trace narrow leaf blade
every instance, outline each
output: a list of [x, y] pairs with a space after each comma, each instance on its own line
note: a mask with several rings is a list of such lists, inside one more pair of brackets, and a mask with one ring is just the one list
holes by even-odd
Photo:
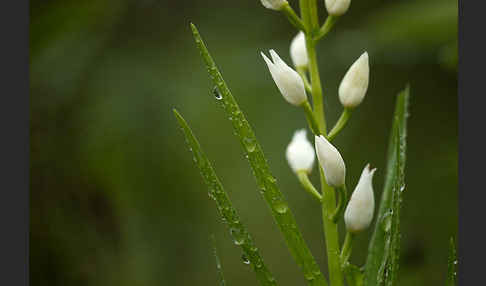
[[196, 27], [191, 23], [191, 27], [195, 41], [206, 66], [211, 79], [215, 87], [214, 91], [217, 102], [221, 105], [232, 124], [234, 130], [246, 154], [260, 190], [263, 197], [270, 209], [273, 217], [284, 237], [291, 254], [298, 265], [304, 273], [304, 275], [309, 285], [328, 285], [308, 247], [304, 240], [286, 200], [276, 184], [276, 180], [271, 173], [261, 147], [256, 138], [254, 132], [230, 91], [204, 43]]
[[214, 235], [211, 235], [211, 242], [213, 250], [213, 254], [214, 256], [218, 274], [220, 283], [220, 286], [226, 286], [226, 282], [224, 276], [224, 272], [223, 274], [221, 262], [218, 254], [217, 251], [216, 243]]
[[[385, 274], [392, 275], [387, 281], [389, 282], [396, 278], [396, 272], [398, 268], [398, 259], [400, 238], [399, 227], [399, 213], [401, 201], [401, 192], [403, 189], [406, 147], [407, 121], [408, 113], [409, 87], [407, 86], [397, 97], [393, 122], [390, 137], [388, 151], [388, 160], [385, 178], [385, 183], [372, 237], [369, 246], [365, 269], [364, 285], [371, 286], [382, 285], [385, 281]], [[389, 260], [391, 253], [393, 258]]]
[[206, 185], [207, 185], [210, 197], [216, 202], [217, 208], [219, 213], [228, 227], [235, 244], [240, 246], [246, 259], [251, 265], [261, 285], [268, 286], [272, 286], [277, 285], [273, 276], [265, 265], [251, 236], [244, 225], [242, 224], [239, 216], [236, 210], [233, 206], [228, 196], [214, 170], [210, 162], [202, 150], [201, 146], [188, 125], [181, 115], [174, 109], [174, 113], [185, 136], [186, 142], [194, 156], [195, 163], [199, 169]]
[[457, 270], [457, 266], [458, 262], [457, 257], [455, 242], [453, 238], [451, 237], [450, 241], [450, 245], [448, 261], [448, 272], [447, 277], [446, 286], [455, 286], [456, 284]]

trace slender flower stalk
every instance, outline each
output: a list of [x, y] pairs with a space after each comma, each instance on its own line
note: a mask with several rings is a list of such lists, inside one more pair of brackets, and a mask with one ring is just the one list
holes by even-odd
[[347, 232], [345, 238], [342, 249], [340, 257], [341, 259], [341, 264], [344, 266], [348, 261], [352, 251], [352, 247], [354, 236], [354, 234], [350, 232]]
[[309, 179], [307, 172], [303, 171], [299, 171], [297, 174], [299, 180], [301, 184], [305, 190], [319, 201], [322, 201], [322, 195], [318, 192]]
[[345, 108], [340, 117], [335, 125], [331, 130], [328, 135], [328, 140], [331, 141], [332, 141], [339, 132], [344, 128], [350, 117], [352, 112], [352, 110], [348, 108]]

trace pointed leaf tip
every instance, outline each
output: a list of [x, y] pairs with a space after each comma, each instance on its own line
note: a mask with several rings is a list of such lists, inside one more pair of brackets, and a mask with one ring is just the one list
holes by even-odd
[[194, 35], [198, 35], [199, 33], [197, 27], [191, 22], [190, 21], [190, 26], [192, 31]]
[[174, 115], [178, 121], [185, 121], [182, 116], [177, 110], [178, 109], [173, 108], [172, 110], [174, 114]]

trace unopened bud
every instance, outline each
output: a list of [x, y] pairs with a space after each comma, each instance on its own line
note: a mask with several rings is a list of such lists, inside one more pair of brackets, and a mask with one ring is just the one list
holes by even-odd
[[289, 3], [285, 0], [261, 0], [262, 5], [267, 8], [269, 9], [276, 10], [281, 10], [285, 4], [287, 4]]
[[312, 169], [314, 162], [315, 158], [315, 154], [314, 149], [311, 144], [308, 140], [306, 136], [306, 129], [302, 129], [295, 132], [291, 141], [287, 147], [286, 152], [286, 157], [289, 164], [292, 170], [296, 173], [299, 171], [305, 171], [306, 173], [310, 173]]
[[319, 162], [323, 170], [324, 174], [327, 184], [333, 187], [340, 187], [344, 186], [345, 182], [345, 165], [344, 161], [339, 152], [323, 135], [315, 136], [315, 147], [318, 159]]
[[373, 176], [376, 169], [371, 169], [368, 163], [362, 172], [362, 173], [358, 183], [350, 199], [344, 214], [344, 218], [347, 230], [352, 233], [359, 232], [367, 228], [370, 224], [372, 220], [374, 211], [374, 195], [372, 183]]
[[273, 62], [267, 58], [263, 52], [261, 54], [265, 61], [268, 67], [272, 77], [278, 88], [285, 100], [294, 105], [299, 106], [307, 100], [307, 97], [305, 91], [304, 83], [302, 79], [298, 73], [287, 65], [278, 55], [274, 50], [270, 50], [270, 54], [272, 58]]
[[330, 15], [336, 16], [340, 16], [346, 13], [350, 5], [351, 0], [325, 0], [325, 5], [327, 10]]
[[367, 91], [369, 80], [369, 63], [368, 54], [369, 53], [365, 52], [353, 63], [345, 75], [340, 84], [338, 93], [340, 101], [344, 107], [349, 108], [353, 108], [357, 106], [361, 103], [364, 98]]
[[290, 55], [295, 67], [304, 67], [308, 65], [308, 56], [306, 47], [306, 43], [305, 36], [303, 32], [299, 32], [294, 38], [291, 43], [290, 48]]

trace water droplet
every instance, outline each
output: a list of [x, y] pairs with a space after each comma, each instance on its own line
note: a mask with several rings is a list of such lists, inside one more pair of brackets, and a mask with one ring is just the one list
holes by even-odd
[[386, 213], [385, 214], [382, 218], [381, 222], [383, 230], [387, 233], [391, 230], [392, 220], [392, 215], [393, 213], [394, 212], [390, 211]]
[[213, 94], [216, 99], [218, 100], [222, 99], [222, 96], [217, 86], [215, 86], [213, 90]]
[[230, 229], [230, 233], [234, 240], [234, 244], [237, 245], [241, 245], [245, 242], [245, 238], [241, 230], [240, 229], [232, 228]]
[[313, 281], [315, 278], [313, 274], [311, 273], [308, 273], [304, 274], [306, 280], [309, 281]]
[[400, 192], [403, 192], [405, 189], [405, 185], [402, 185], [400, 189]]
[[458, 263], [458, 261], [456, 260], [452, 263], [455, 265], [459, 264]]
[[243, 255], [241, 257], [244, 264], [249, 265], [250, 263], [249, 259], [248, 258], [245, 254], [241, 254]]
[[276, 178], [272, 177], [274, 176], [269, 175], [267, 178], [268, 181], [272, 183], [275, 183], [277, 181]]
[[274, 204], [274, 208], [277, 213], [282, 214], [286, 213], [288, 209], [288, 208], [287, 204], [283, 202], [277, 202]]
[[253, 138], [245, 137], [243, 140], [243, 142], [247, 151], [247, 152], [251, 153], [255, 151], [256, 146], [256, 142]]

